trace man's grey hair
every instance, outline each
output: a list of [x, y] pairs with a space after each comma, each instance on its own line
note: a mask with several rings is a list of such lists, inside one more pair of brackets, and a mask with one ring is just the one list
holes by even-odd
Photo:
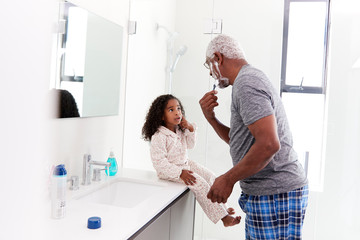
[[219, 52], [225, 56], [226, 57], [232, 59], [245, 59], [245, 55], [239, 43], [233, 38], [229, 36], [223, 34], [216, 36], [209, 44], [206, 53], [206, 58], [212, 58], [212, 57], [215, 52]]

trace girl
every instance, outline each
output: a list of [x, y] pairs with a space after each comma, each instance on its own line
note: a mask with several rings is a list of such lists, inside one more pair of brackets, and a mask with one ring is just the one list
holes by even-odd
[[233, 208], [226, 209], [225, 204], [213, 203], [206, 197], [209, 190], [216, 177], [211, 171], [193, 161], [188, 159], [187, 150], [193, 148], [195, 144], [195, 134], [196, 126], [188, 122], [184, 117], [185, 113], [181, 103], [177, 98], [172, 95], [168, 94], [157, 97], [153, 102], [146, 117], [146, 120], [142, 130], [142, 134], [144, 139], [151, 142], [151, 156], [153, 164], [159, 178], [172, 181], [186, 184], [195, 195], [198, 202], [208, 217], [212, 222], [216, 223], [221, 219], [225, 227], [235, 225], [239, 223], [241, 218], [239, 215], [235, 217], [231, 216], [235, 213]]

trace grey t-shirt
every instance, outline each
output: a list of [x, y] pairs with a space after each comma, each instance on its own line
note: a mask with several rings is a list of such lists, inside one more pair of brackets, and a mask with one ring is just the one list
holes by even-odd
[[229, 136], [230, 138], [230, 152], [234, 166], [240, 161], [250, 149], [255, 140], [247, 126], [266, 116], [274, 115], [277, 121], [278, 135], [281, 145], [280, 149], [266, 167], [257, 173], [246, 179], [240, 181], [241, 188], [244, 193], [250, 195], [269, 195], [287, 192], [301, 187], [307, 184], [307, 180], [303, 168], [299, 162], [297, 155], [293, 148], [293, 140], [284, 108], [279, 95], [278, 95], [270, 82], [263, 72], [249, 65], [245, 65], [241, 69], [233, 84], [231, 110], [231, 119]]

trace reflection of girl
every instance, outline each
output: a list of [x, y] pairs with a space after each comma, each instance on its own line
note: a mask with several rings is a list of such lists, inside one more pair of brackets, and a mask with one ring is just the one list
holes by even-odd
[[184, 110], [179, 100], [175, 97], [171, 95], [161, 95], [153, 101], [146, 118], [142, 131], [143, 136], [145, 140], [151, 141], [151, 156], [154, 168], [157, 172], [159, 178], [181, 183], [185, 183], [195, 195], [198, 202], [206, 214], [212, 222], [217, 223], [220, 218], [223, 222], [224, 226], [233, 226], [240, 222], [240, 216], [234, 217], [229, 215], [234, 214], [234, 209], [230, 208], [228, 210], [224, 204], [213, 203], [207, 198], [207, 194], [212, 184], [216, 177], [211, 171], [193, 161], [188, 159], [187, 150], [194, 147], [195, 143], [195, 125], [189, 123], [184, 117]]
[[61, 112], [60, 117], [63, 118], [76, 117], [80, 117], [75, 99], [71, 93], [69, 91], [65, 90], [60, 90], [60, 97], [61, 100], [60, 105], [61, 106], [60, 108]]
[[80, 117], [76, 101], [72, 94], [68, 91], [63, 89], [53, 89], [52, 92], [54, 92], [55, 97], [58, 104], [57, 115], [56, 117], [61, 118], [63, 118]]

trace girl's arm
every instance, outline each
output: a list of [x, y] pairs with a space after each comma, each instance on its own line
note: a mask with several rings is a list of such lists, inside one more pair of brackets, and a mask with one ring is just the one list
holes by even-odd
[[195, 144], [196, 136], [196, 124], [192, 123], [194, 124], [189, 123], [185, 118], [183, 118], [180, 124], [180, 127], [183, 129], [185, 129], [185, 133], [184, 133], [186, 140], [188, 150], [194, 148]]

